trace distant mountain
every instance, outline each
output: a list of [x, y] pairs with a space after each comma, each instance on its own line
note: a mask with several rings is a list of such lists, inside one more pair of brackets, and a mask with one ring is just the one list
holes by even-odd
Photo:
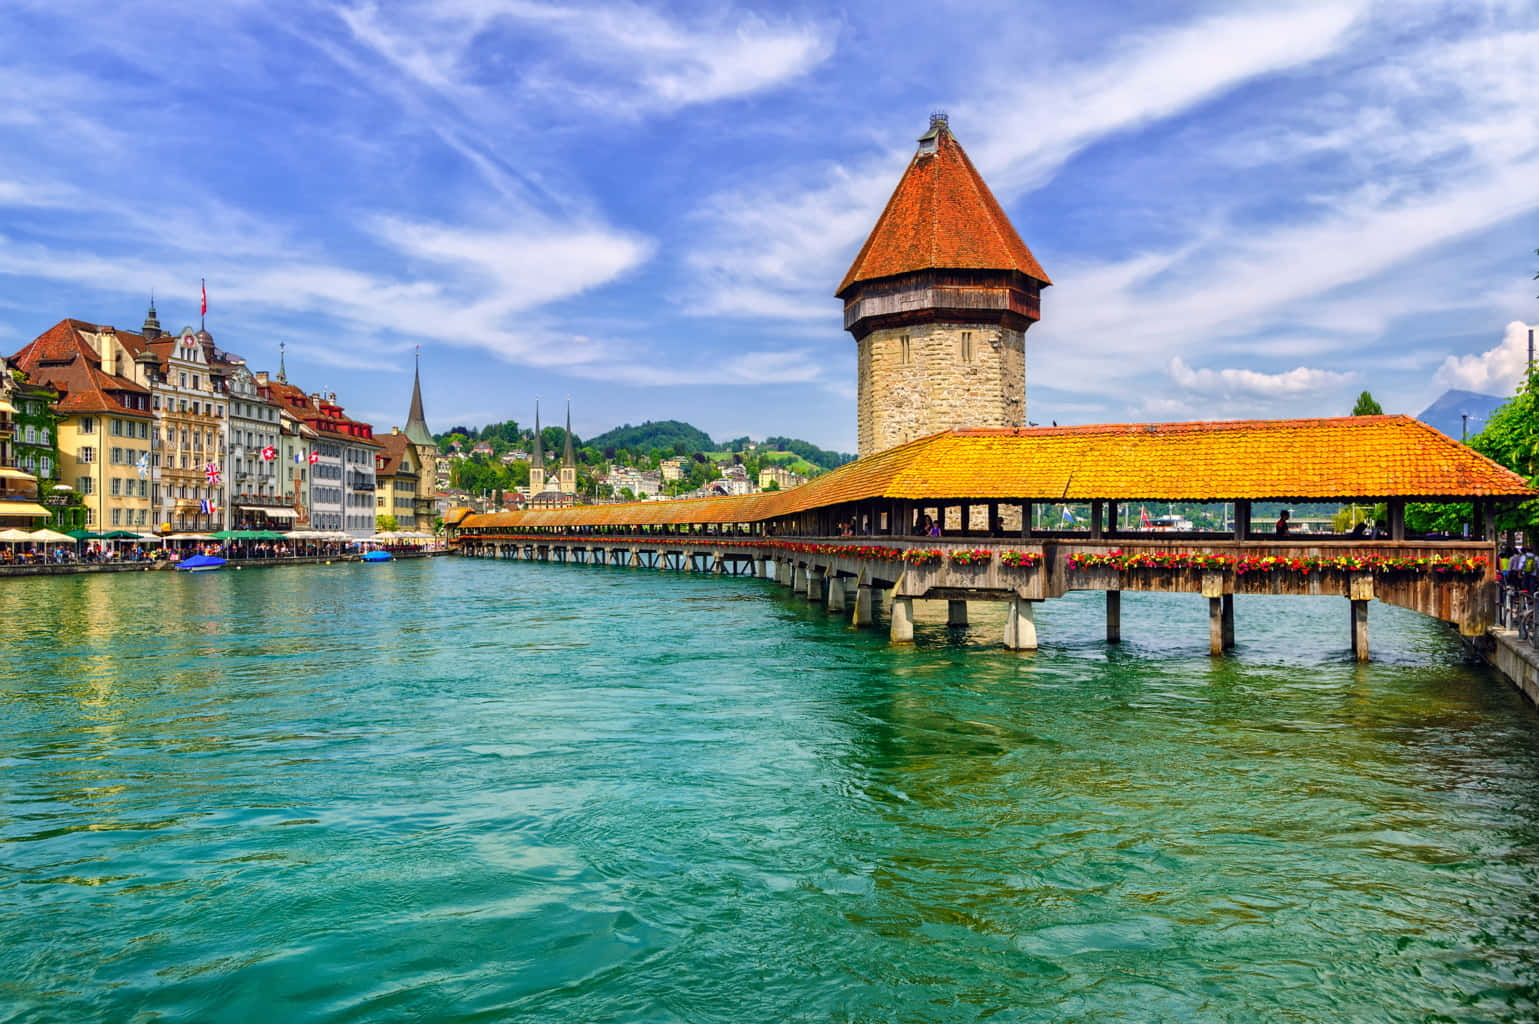
[[1468, 415], [1468, 436], [1473, 436], [1483, 430], [1488, 417], [1510, 399], [1462, 390], [1448, 390], [1417, 416], [1418, 420], [1431, 426], [1456, 440], [1463, 440], [1465, 435], [1463, 416]]

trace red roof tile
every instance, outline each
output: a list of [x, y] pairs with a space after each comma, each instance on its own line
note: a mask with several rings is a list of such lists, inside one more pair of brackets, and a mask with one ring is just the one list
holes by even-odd
[[934, 153], [920, 152], [915, 155], [877, 222], [837, 290], [838, 296], [858, 282], [924, 270], [944, 269], [1017, 271], [1046, 285], [1052, 283], [945, 124], [938, 126]]

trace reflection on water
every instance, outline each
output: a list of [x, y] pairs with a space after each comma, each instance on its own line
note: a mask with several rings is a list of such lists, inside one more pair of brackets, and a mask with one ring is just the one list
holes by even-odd
[[1505, 684], [1466, 662], [1443, 625], [1375, 604], [1372, 665], [1349, 660], [1343, 601], [1240, 597], [1234, 656], [1208, 658], [1205, 602], [1177, 595], [1125, 595], [1123, 645], [1103, 644], [1100, 595], [1076, 595], [1040, 608], [1040, 652], [1001, 651], [1001, 610], [975, 605], [969, 628], [947, 629], [943, 605], [921, 609], [916, 646], [897, 649], [759, 581], [604, 568], [444, 560], [203, 574], [154, 573], [6, 581], [0, 595], [0, 1018], [724, 1020], [1528, 1021], [1539, 1013], [1539, 735], [1534, 714]]

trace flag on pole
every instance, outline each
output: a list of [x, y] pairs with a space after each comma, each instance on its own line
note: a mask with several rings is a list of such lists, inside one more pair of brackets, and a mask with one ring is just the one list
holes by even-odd
[[1078, 522], [1076, 518], [1066, 505], [1062, 508], [1062, 521], [1071, 523]]
[[138, 475], [141, 479], [148, 477], [150, 469], [150, 460], [149, 453], [147, 452], [141, 454], [136, 464]]
[[309, 463], [313, 465], [319, 461], [319, 451], [311, 450], [308, 457]]
[[277, 451], [275, 447], [271, 446], [265, 446], [261, 452], [261, 458], [265, 461], [273, 461], [277, 456]]
[[221, 481], [221, 473], [220, 468], [215, 462], [208, 462], [205, 467], [205, 475], [210, 485], [218, 485]]
[[217, 507], [214, 502], [208, 499], [200, 499], [200, 513], [207, 515], [213, 515]]
[[1141, 507], [1140, 512], [1140, 528], [1145, 530], [1150, 529], [1152, 524], [1148, 513], [1146, 507]]
[[206, 280], [200, 279], [201, 300], [200, 309], [200, 316], [206, 316], [207, 308]]

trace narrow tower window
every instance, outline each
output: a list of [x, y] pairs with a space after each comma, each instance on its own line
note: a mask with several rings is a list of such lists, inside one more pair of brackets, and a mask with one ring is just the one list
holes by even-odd
[[905, 365], [911, 364], [912, 360], [910, 336], [906, 334], [900, 336], [900, 362]]
[[972, 332], [965, 331], [961, 333], [960, 350], [961, 360], [965, 363], [971, 363], [973, 360], [973, 349]]

